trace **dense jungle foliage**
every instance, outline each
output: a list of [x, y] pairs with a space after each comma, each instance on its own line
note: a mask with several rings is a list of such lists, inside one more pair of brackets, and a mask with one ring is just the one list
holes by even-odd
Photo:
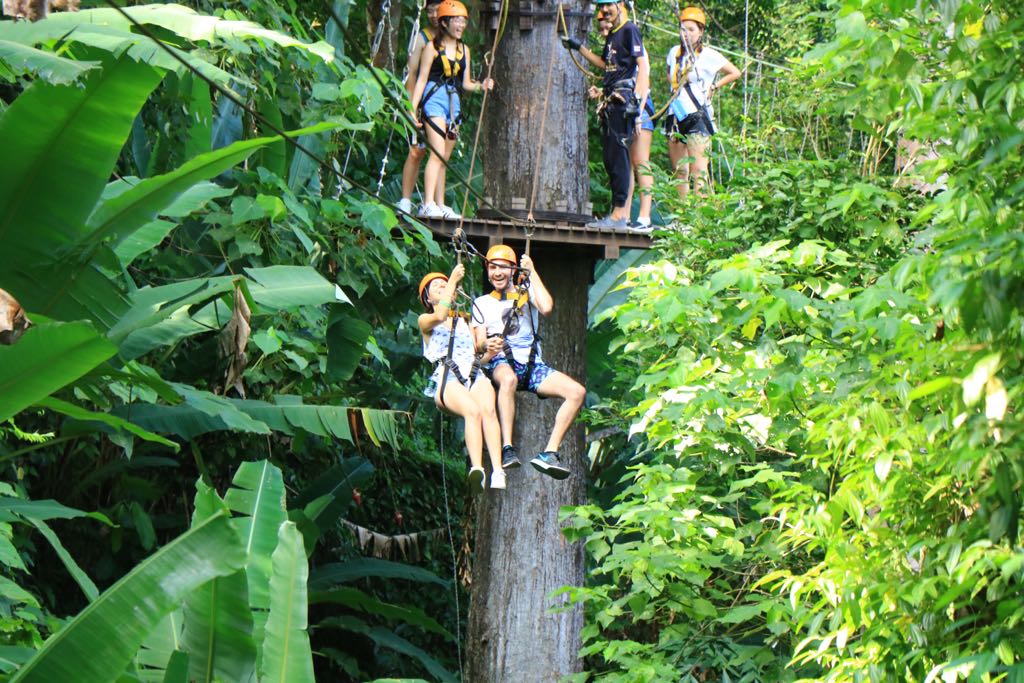
[[[415, 3], [240, 1], [133, 7], [130, 20], [99, 0], [86, 0], [78, 13], [57, 13], [39, 23], [0, 21], [0, 287], [16, 296], [31, 322], [0, 331], [0, 678], [22, 681], [458, 680], [470, 532], [458, 434], [419, 393], [424, 381], [409, 273], [448, 267], [451, 256], [424, 228], [400, 225], [392, 209], [405, 150], [399, 98], [403, 47], [415, 20]], [[1024, 681], [1024, 625], [1020, 421], [1024, 270], [1021, 84], [1024, 20], [1009, 2], [884, 0], [711, 2], [709, 37], [746, 75], [719, 96], [713, 196], [680, 203], [669, 178], [664, 138], [654, 136], [657, 211], [670, 227], [656, 232], [655, 249], [599, 264], [591, 295], [587, 423], [590, 433], [591, 505], [562, 510], [567, 538], [587, 544], [588, 581], [564, 591], [586, 609], [581, 681]], [[668, 93], [662, 58], [674, 41], [674, 6], [637, 0], [659, 106]], [[453, 206], [469, 164], [466, 134], [449, 175]], [[597, 207], [608, 194], [596, 146], [590, 173]], [[293, 130], [307, 155], [278, 134]]]

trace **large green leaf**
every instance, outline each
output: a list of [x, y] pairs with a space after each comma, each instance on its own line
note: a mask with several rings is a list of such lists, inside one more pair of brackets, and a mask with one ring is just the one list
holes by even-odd
[[0, 165], [0, 267], [0, 286], [13, 294], [27, 310], [63, 319], [92, 319], [104, 326], [112, 325], [122, 307], [112, 284], [85, 271], [81, 281], [73, 275], [87, 264], [59, 260], [60, 250], [80, 238], [85, 221], [95, 204], [128, 137], [135, 116], [162, 76], [155, 70], [123, 57], [105, 62], [103, 68], [89, 73], [83, 87], [52, 85], [38, 80], [22, 93], [0, 117], [0, 149], [4, 149], [4, 163]]
[[340, 307], [335, 307], [330, 316], [326, 333], [327, 349], [327, 378], [334, 382], [346, 381], [351, 378], [365, 352], [365, 346], [373, 329], [368, 323], [357, 317], [340, 311]]
[[93, 582], [65, 548], [56, 534], [45, 522], [37, 519], [28, 520], [38, 529], [54, 550], [65, 567], [90, 601], [95, 600], [98, 596], [98, 590]]
[[226, 492], [225, 501], [230, 509], [243, 515], [232, 520], [242, 539], [248, 556], [246, 570], [248, 581], [250, 603], [254, 608], [269, 609], [271, 604], [270, 587], [273, 554], [278, 542], [278, 529], [287, 519], [285, 503], [285, 491], [281, 471], [267, 460], [241, 463], [232, 481], [233, 486]]
[[71, 519], [83, 517], [90, 517], [111, 525], [110, 520], [101, 513], [95, 512], [91, 513], [68, 507], [51, 499], [31, 500], [2, 496], [0, 500], [0, 521], [8, 522], [16, 520], [20, 516], [32, 520]]
[[310, 590], [324, 591], [340, 583], [345, 583], [372, 576], [377, 577], [402, 579], [435, 584], [446, 587], [450, 584], [432, 572], [422, 568], [391, 561], [373, 558], [362, 558], [324, 565], [313, 571], [310, 579]]
[[244, 564], [244, 550], [238, 537], [224, 514], [217, 514], [184, 534], [141, 563], [46, 641], [42, 649], [17, 673], [12, 682], [52, 683], [56, 681], [74, 681], [78, 683], [107, 683], [123, 672], [149, 632], [191, 592], [211, 579], [237, 572]]
[[85, 322], [51, 323], [33, 326], [13, 346], [0, 346], [0, 422], [77, 379], [115, 354], [116, 347], [99, 335], [91, 325]]
[[266, 623], [263, 649], [261, 682], [266, 683], [300, 683], [314, 681], [311, 648], [306, 630], [308, 623], [307, 591], [308, 565], [302, 537], [294, 523], [286, 522], [280, 528], [276, 550], [273, 555], [273, 573], [271, 579], [271, 601], [270, 614]]
[[89, 423], [99, 423], [119, 434], [126, 432], [145, 440], [167, 446], [175, 451], [179, 450], [178, 444], [165, 438], [141, 428], [127, 420], [106, 412], [97, 412], [91, 411], [53, 397], [48, 397], [36, 403], [36, 405], [70, 417], [75, 421], [72, 425], [73, 429], [80, 430]]
[[[249, 605], [245, 570], [241, 569], [231, 574], [216, 578], [189, 594], [185, 602], [182, 650], [189, 654], [190, 679], [202, 683], [212, 683], [216, 680], [246, 682], [254, 679], [256, 667], [257, 648], [252, 636], [253, 622]], [[203, 524], [204, 520], [221, 514], [225, 507], [216, 492], [200, 480], [197, 484], [193, 525]]]
[[302, 266], [272, 266], [263, 268], [246, 268], [245, 273], [258, 283], [250, 288], [253, 298], [258, 303], [269, 308], [279, 309], [305, 305], [321, 305], [339, 300], [344, 295], [339, 295], [337, 286], [327, 281], [313, 268]]
[[[171, 172], [140, 181], [128, 190], [98, 205], [88, 220], [86, 228], [90, 232], [84, 239], [85, 243], [97, 242], [109, 238], [116, 244], [151, 221], [188, 190], [200, 182], [216, 176], [247, 158], [256, 150], [281, 139], [279, 135], [235, 142], [229, 146], [199, 155]], [[321, 124], [310, 130], [323, 130], [332, 124]]]
[[367, 636], [379, 645], [412, 657], [418, 660], [430, 674], [442, 681], [455, 683], [456, 677], [431, 656], [420, 648], [386, 628], [380, 627], [372, 627], [357, 618], [349, 616], [327, 618], [319, 622], [319, 626], [340, 628]]
[[344, 586], [339, 586], [328, 591], [311, 593], [309, 599], [310, 604], [326, 602], [343, 605], [352, 609], [358, 609], [390, 619], [397, 619], [409, 624], [446, 637], [452, 639], [450, 632], [420, 609], [416, 607], [409, 607], [390, 604], [379, 600], [355, 588]]
[[[326, 62], [333, 61], [333, 48], [322, 42], [308, 44], [283, 33], [262, 27], [252, 22], [225, 19], [220, 17], [202, 15], [187, 7], [174, 4], [153, 4], [124, 8], [125, 13], [140, 23], [159, 26], [192, 42], [205, 41], [214, 44], [250, 39], [305, 50]], [[96, 25], [109, 26], [126, 30], [131, 29], [131, 22], [120, 12], [109, 7], [82, 11], [74, 15], [52, 15], [48, 22], [67, 27], [79, 25]]]
[[176, 610], [171, 612], [161, 620], [153, 630], [147, 635], [138, 652], [135, 660], [139, 673], [140, 678], [150, 683], [155, 683], [164, 680], [168, 665], [175, 652], [181, 652], [182, 642], [181, 642], [183, 619], [182, 610]]
[[31, 75], [53, 84], [66, 84], [74, 82], [87, 72], [99, 66], [99, 62], [71, 60], [34, 47], [13, 41], [0, 39], [0, 62], [8, 68], [14, 76]]

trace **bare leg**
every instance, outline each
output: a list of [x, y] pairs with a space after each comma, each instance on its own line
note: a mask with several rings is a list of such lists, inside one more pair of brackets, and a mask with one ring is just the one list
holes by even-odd
[[[437, 152], [444, 153], [446, 139], [429, 125], [423, 124], [431, 151], [424, 173], [424, 191], [423, 196], [425, 204], [434, 201], [439, 183], [443, 183], [443, 173], [444, 165]], [[431, 119], [443, 131], [446, 123], [442, 117], [435, 117]]]
[[413, 144], [410, 148], [404, 164], [402, 174], [402, 198], [411, 200], [419, 173], [419, 169], [424, 157], [426, 156], [426, 149]]
[[690, 174], [694, 179], [694, 193], [698, 196], [706, 196], [708, 192], [708, 173], [709, 159], [707, 154], [711, 137], [703, 135], [690, 135], [687, 141], [687, 146], [688, 155], [693, 157], [694, 161], [690, 164]]
[[485, 378], [481, 378], [473, 384], [470, 392], [480, 409], [483, 435], [493, 472], [502, 471], [501, 456], [501, 432], [495, 407], [495, 393], [492, 384]]
[[544, 380], [540, 385], [537, 392], [539, 396], [563, 398], [563, 402], [556, 414], [554, 423], [545, 451], [558, 451], [565, 434], [581, 408], [586, 396], [586, 389], [573, 379], [561, 372], [556, 372]]
[[[445, 385], [444, 400], [444, 407], [437, 396], [435, 400], [439, 408], [445, 409], [463, 418], [464, 424], [465, 441], [472, 467], [482, 467], [482, 452], [483, 444], [481, 424], [481, 412], [477, 401], [471, 396], [469, 391], [457, 381], [450, 381]], [[440, 395], [440, 386], [437, 391]]]
[[631, 148], [632, 163], [636, 182], [631, 184], [631, 189], [629, 201], [631, 203], [633, 186], [637, 184], [640, 188], [640, 203], [638, 218], [650, 218], [652, 202], [652, 196], [651, 191], [653, 187], [654, 179], [650, 171], [650, 150], [654, 131], [641, 130], [637, 135]]
[[[440, 206], [445, 204], [446, 184], [446, 175], [447, 167], [442, 164], [439, 173], [439, 180], [434, 201]], [[444, 138], [444, 145], [442, 148], [444, 151], [444, 159], [446, 163], [449, 160], [453, 151], [457, 141]]]
[[508, 364], [500, 364], [494, 368], [493, 381], [498, 387], [497, 397], [498, 415], [500, 423], [500, 429], [503, 445], [512, 445], [512, 439], [515, 415], [515, 394], [517, 386], [517, 379], [514, 372]]
[[685, 160], [689, 156], [686, 145], [683, 142], [673, 138], [669, 143], [669, 154], [671, 163], [675, 172], [675, 176], [680, 183], [677, 187], [680, 199], [685, 200], [688, 194], [689, 188], [689, 163]]

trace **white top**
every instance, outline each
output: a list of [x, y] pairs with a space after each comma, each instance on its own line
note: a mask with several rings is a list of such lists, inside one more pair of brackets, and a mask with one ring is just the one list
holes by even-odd
[[[520, 315], [512, 322], [506, 340], [511, 348], [515, 361], [524, 364], [528, 362], [538, 316], [532, 288], [528, 288], [530, 304], [523, 307]], [[488, 294], [475, 298], [473, 316], [482, 316], [487, 335], [501, 335], [505, 328], [506, 322], [513, 313], [515, 299], [500, 300]], [[541, 352], [539, 346], [536, 360], [541, 360]]]
[[[725, 67], [728, 62], [727, 58], [715, 49], [705, 46], [696, 57], [696, 68], [688, 68], [690, 59], [684, 57], [681, 69], [679, 63], [680, 45], [677, 44], [670, 49], [666, 59], [670, 81], [674, 80], [673, 75], [682, 71], [687, 73], [690, 88], [698, 103], [702, 105], [708, 104], [708, 91], [713, 83], [717, 73]], [[676, 118], [682, 118], [698, 110], [684, 88], [681, 88], [677, 99], [671, 104], [671, 111]], [[713, 115], [713, 107], [709, 104], [708, 109], [709, 115]]]
[[[471, 328], [466, 321], [460, 318], [453, 318], [456, 330], [452, 358], [464, 378], [468, 380], [475, 356], [474, 342]], [[447, 357], [449, 340], [451, 335], [451, 330], [446, 322], [434, 327], [428, 339], [425, 335], [423, 341], [423, 355], [429, 362], [434, 363]], [[430, 378], [436, 385], [440, 386], [444, 369], [444, 365], [438, 365], [434, 370]], [[449, 381], [457, 382], [454, 376], [449, 373]]]

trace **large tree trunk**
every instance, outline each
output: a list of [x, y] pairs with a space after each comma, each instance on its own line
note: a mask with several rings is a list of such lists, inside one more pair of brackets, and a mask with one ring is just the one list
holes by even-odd
[[[481, 158], [484, 164], [484, 193], [496, 207], [506, 210], [519, 207], [515, 199], [524, 199], [529, 209], [540, 132], [544, 121], [535, 207], [539, 211], [565, 211], [576, 214], [588, 213], [589, 192], [586, 79], [575, 67], [555, 36], [555, 18], [535, 17], [533, 30], [519, 31], [519, 17], [510, 16], [504, 37], [498, 48], [494, 69], [496, 87], [488, 97], [481, 146]], [[548, 2], [522, 3], [511, 0], [513, 8], [528, 6], [536, 10], [555, 10], [557, 4]], [[543, 107], [552, 54], [554, 58], [546, 118]], [[569, 18], [570, 29], [577, 35], [583, 35], [582, 18]], [[586, 4], [570, 1], [564, 5], [566, 11], [586, 9]], [[476, 62], [482, 63], [482, 55], [473, 55]]]
[[[510, 472], [506, 492], [484, 492], [479, 506], [475, 536], [466, 671], [466, 683], [553, 683], [582, 668], [578, 657], [583, 614], [579, 608], [552, 614], [550, 608], [564, 604], [564, 596], [552, 598], [551, 592], [565, 585], [581, 585], [585, 574], [582, 544], [568, 544], [561, 533], [558, 515], [561, 506], [581, 504], [585, 499], [585, 444], [582, 426], [572, 427], [560, 450], [563, 463], [572, 468], [572, 477], [558, 482], [534, 470], [526, 461], [544, 448], [560, 399], [540, 400], [531, 394], [518, 393], [515, 438], [524, 467]], [[545, 362], [585, 383], [586, 296], [593, 265], [590, 255], [566, 253], [563, 247], [560, 251], [531, 249], [537, 268], [556, 301], [553, 313], [540, 321]]]

